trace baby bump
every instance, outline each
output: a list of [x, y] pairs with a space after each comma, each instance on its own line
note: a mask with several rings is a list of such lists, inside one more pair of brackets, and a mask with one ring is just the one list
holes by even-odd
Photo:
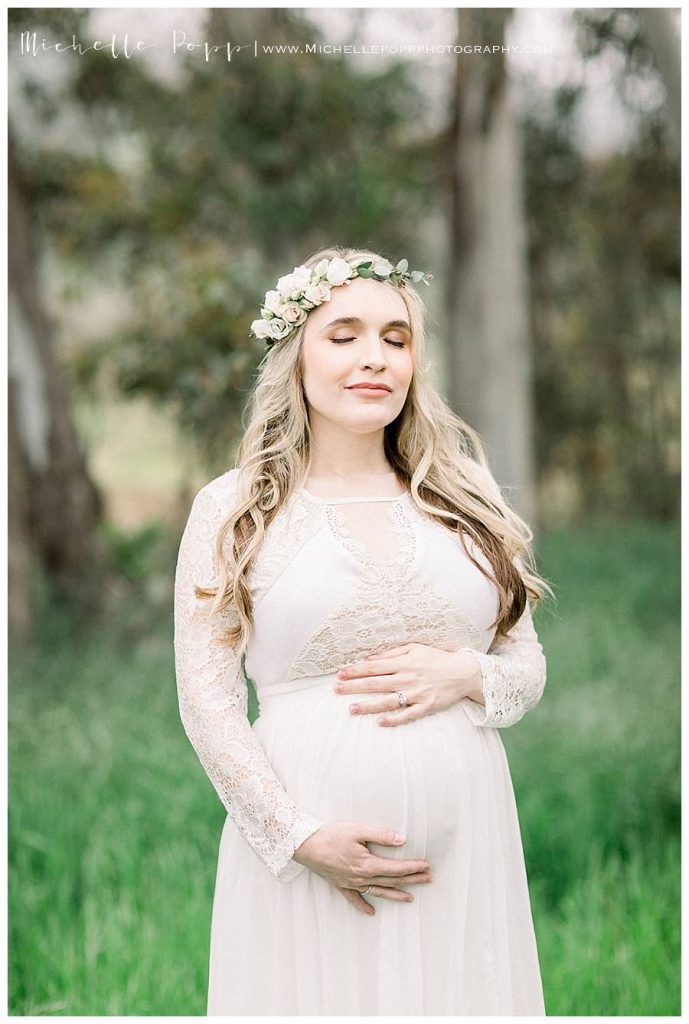
[[[277, 776], [300, 809], [326, 821], [351, 821], [403, 831], [407, 838], [401, 857], [438, 858], [470, 812], [471, 790], [484, 750], [476, 729], [459, 705], [394, 727], [381, 727], [376, 723], [381, 712], [352, 716], [348, 705], [376, 699], [381, 695], [338, 695], [331, 690], [335, 676], [322, 678], [316, 685], [262, 699], [258, 690], [262, 713], [253, 726]], [[371, 845], [373, 852], [392, 856], [391, 848]]]

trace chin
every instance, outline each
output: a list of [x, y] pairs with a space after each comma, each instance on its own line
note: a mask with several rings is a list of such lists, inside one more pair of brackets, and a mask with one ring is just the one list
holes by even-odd
[[381, 430], [388, 426], [394, 418], [387, 417], [367, 418], [363, 418], [347, 424], [347, 429], [355, 433], [369, 433], [377, 430]]

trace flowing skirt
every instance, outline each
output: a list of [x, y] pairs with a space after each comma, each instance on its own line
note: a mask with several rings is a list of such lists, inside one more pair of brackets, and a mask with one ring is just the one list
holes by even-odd
[[212, 915], [207, 1015], [546, 1015], [516, 803], [505, 750], [498, 729], [478, 727], [469, 719], [464, 700], [444, 711], [395, 727], [378, 727], [377, 714], [350, 716], [348, 704], [369, 700], [369, 695], [334, 694], [335, 673], [257, 690], [261, 712], [253, 727], [274, 770], [300, 810], [324, 821], [352, 821], [401, 831], [408, 838], [402, 848], [369, 843], [369, 850], [382, 856], [430, 860], [433, 882], [408, 885], [415, 902], [402, 903], [366, 895], [377, 912], [371, 916], [352, 906], [333, 885], [307, 868], [289, 882], [276, 881], [227, 817], [221, 837]]

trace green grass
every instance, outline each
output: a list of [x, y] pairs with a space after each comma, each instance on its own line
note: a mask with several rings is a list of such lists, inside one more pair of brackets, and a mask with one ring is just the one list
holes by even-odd
[[[157, 611], [137, 602], [96, 631], [44, 607], [39, 621], [41, 636], [30, 651], [13, 650], [10, 704], [10, 1013], [14, 1015], [204, 1015], [209, 931], [218, 842], [224, 813], [178, 722], [173, 672], [170, 609], [167, 597]], [[535, 623], [548, 657], [548, 683], [541, 704], [516, 727], [502, 731], [517, 795], [548, 1015], [679, 1015], [679, 527], [638, 524], [600, 526], [586, 533], [561, 532], [543, 537], [538, 553], [542, 569], [557, 589], [556, 611], [538, 610]]]
[[624, 861], [616, 852], [604, 858], [595, 842], [591, 844], [586, 871], [565, 889], [558, 912], [549, 912], [532, 891], [532, 900], [548, 1015], [680, 1016], [680, 945], [680, 840], [666, 837]]

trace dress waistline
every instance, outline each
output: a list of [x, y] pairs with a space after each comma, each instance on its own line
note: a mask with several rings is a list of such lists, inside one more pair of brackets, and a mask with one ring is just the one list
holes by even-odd
[[323, 675], [299, 677], [288, 681], [266, 686], [256, 686], [256, 692], [259, 702], [265, 697], [285, 695], [318, 686], [329, 686], [330, 691], [333, 696], [339, 696], [332, 690], [332, 686], [338, 674], [334, 671]]

